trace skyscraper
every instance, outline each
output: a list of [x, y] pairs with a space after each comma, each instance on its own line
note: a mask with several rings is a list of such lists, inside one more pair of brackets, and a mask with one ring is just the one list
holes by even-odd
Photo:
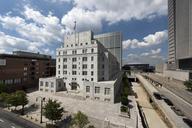
[[170, 69], [174, 69], [191, 70], [192, 68], [192, 1], [190, 0], [168, 0], [168, 19], [169, 39], [169, 51], [168, 68]]

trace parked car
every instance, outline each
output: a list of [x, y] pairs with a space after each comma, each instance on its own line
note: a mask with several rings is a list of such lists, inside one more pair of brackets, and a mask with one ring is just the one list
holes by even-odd
[[172, 106], [171, 109], [179, 116], [184, 116], [184, 113], [179, 109], [174, 106]]
[[172, 101], [167, 98], [164, 98], [165, 103], [167, 103], [167, 105], [172, 106], [174, 106], [172, 102]]
[[192, 127], [192, 120], [191, 120], [187, 118], [183, 118], [183, 121], [190, 127]]
[[160, 94], [156, 92], [153, 93], [153, 94], [156, 99], [161, 100], [162, 99]]

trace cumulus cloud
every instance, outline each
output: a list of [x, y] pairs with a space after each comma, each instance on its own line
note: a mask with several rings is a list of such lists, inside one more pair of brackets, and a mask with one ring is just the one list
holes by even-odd
[[8, 35], [2, 32], [0, 33], [1, 39], [0, 45], [6, 49], [15, 49], [15, 48], [19, 50], [27, 50], [31, 51], [36, 52], [48, 53], [54, 55], [54, 51], [46, 49], [43, 48], [46, 47], [51, 47], [57, 45], [59, 45], [63, 43], [63, 34], [69, 30], [64, 29], [60, 22], [60, 19], [55, 16], [53, 16], [51, 12], [47, 15], [43, 15], [40, 11], [35, 10], [29, 6], [25, 6], [24, 9], [23, 14], [22, 12], [23, 17], [15, 16], [11, 16], [8, 14], [4, 15], [0, 15], [0, 24], [1, 24], [3, 28], [8, 29], [12, 31], [16, 31], [19, 36], [16, 37]]
[[159, 47], [158, 49], [152, 50], [150, 52], [146, 52], [139, 54], [142, 56], [156, 56], [160, 54], [161, 53], [161, 49]]
[[150, 46], [159, 44], [163, 43], [168, 39], [168, 35], [167, 30], [163, 30], [165, 31], [160, 31], [153, 34], [149, 34], [149, 35], [143, 38], [143, 41], [140, 41], [136, 39], [132, 39], [132, 40], [130, 39], [123, 41], [123, 47], [124, 49], [131, 48], [133, 49], [136, 48], [150, 47]]
[[[0, 16], [0, 21], [4, 28], [11, 29], [9, 30], [14, 30], [20, 34], [23, 37], [31, 41], [37, 41], [49, 44], [49, 43], [58, 42], [62, 42], [63, 40], [63, 34], [65, 30], [63, 28], [60, 23], [60, 20], [56, 17], [49, 14], [46, 16], [42, 15], [39, 11], [33, 9], [27, 6], [26, 5], [23, 14], [25, 17], [25, 19], [17, 16], [9, 16], [11, 15]], [[28, 22], [28, 20], [30, 20], [33, 22]]]
[[76, 20], [79, 26], [78, 30], [82, 30], [83, 29], [85, 30], [94, 28], [94, 30], [97, 26], [99, 28], [95, 30], [101, 30], [102, 26], [102, 21], [106, 21], [109, 25], [112, 24], [116, 23], [120, 21], [129, 21], [133, 19], [138, 20], [146, 19], [150, 19], [167, 14], [167, 0], [142, 0], [144, 1], [138, 0], [125, 0], [121, 1], [117, 0], [86, 0], [86, 3], [85, 0], [74, 0], [74, 7], [67, 13], [68, 14], [63, 16], [62, 23], [67, 27], [72, 28], [72, 22]]
[[139, 54], [135, 54], [131, 53], [127, 55], [127, 57], [123, 59], [123, 63], [125, 64], [130, 63], [128, 64], [134, 63], [138, 64], [139, 63], [145, 63], [149, 64], [148, 63], [153, 65], [164, 62], [166, 59], [166, 58], [161, 55], [161, 49], [159, 48], [157, 49], [153, 49], [148, 52], [144, 52]]

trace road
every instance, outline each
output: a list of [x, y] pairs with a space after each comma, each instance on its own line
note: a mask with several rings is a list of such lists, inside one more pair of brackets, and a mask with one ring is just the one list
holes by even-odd
[[[178, 108], [184, 113], [186, 117], [190, 118], [192, 121], [192, 103], [191, 105], [192, 100], [192, 94], [189, 92], [185, 93], [184, 87], [182, 85], [178, 85], [178, 83], [175, 83], [173, 80], [172, 85], [170, 81], [168, 84], [164, 83], [167, 82], [161, 77], [156, 75], [150, 74], [151, 75], [147, 75], [151, 78], [161, 83], [161, 82], [163, 83], [163, 87], [157, 87], [155, 86], [158, 91], [172, 101], [174, 105]], [[173, 89], [168, 89], [167, 87], [171, 88]], [[180, 94], [178, 97], [178, 93], [181, 93]], [[187, 101], [190, 100], [191, 99], [191, 101], [189, 102]], [[180, 95], [182, 95], [182, 97], [181, 97]], [[185, 97], [187, 98], [182, 98]], [[164, 82], [162, 82], [163, 80]], [[176, 91], [177, 93], [175, 93]], [[187, 99], [189, 100], [185, 100]], [[175, 87], [172, 87], [173, 86]]]
[[141, 76], [142, 75], [137, 74], [136, 76], [142, 84], [148, 93], [151, 97], [154, 102], [155, 102], [158, 107], [164, 114], [167, 119], [172, 126], [172, 127], [177, 128], [189, 128], [189, 126], [188, 125], [184, 123], [183, 118], [184, 117], [179, 116], [172, 110], [170, 106], [165, 103], [164, 100], [158, 100], [154, 97], [153, 93], [155, 92], [159, 92], [155, 87], [155, 86], [151, 84], [148, 80]]
[[167, 125], [166, 125], [158, 114], [153, 107], [149, 101], [149, 99], [145, 91], [139, 83], [132, 82], [134, 92], [136, 92], [137, 96], [137, 98], [136, 99], [141, 107], [141, 109], [143, 112], [145, 116], [147, 123], [149, 127], [150, 128], [167, 128]]
[[13, 113], [9, 112], [6, 111], [0, 108], [0, 128], [40, 128], [42, 127], [38, 126], [35, 124], [24, 119]]

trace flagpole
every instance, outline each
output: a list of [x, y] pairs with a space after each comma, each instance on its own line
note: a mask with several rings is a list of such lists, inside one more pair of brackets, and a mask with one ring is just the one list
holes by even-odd
[[75, 46], [76, 44], [76, 21], [74, 21], [74, 26], [75, 38]]

